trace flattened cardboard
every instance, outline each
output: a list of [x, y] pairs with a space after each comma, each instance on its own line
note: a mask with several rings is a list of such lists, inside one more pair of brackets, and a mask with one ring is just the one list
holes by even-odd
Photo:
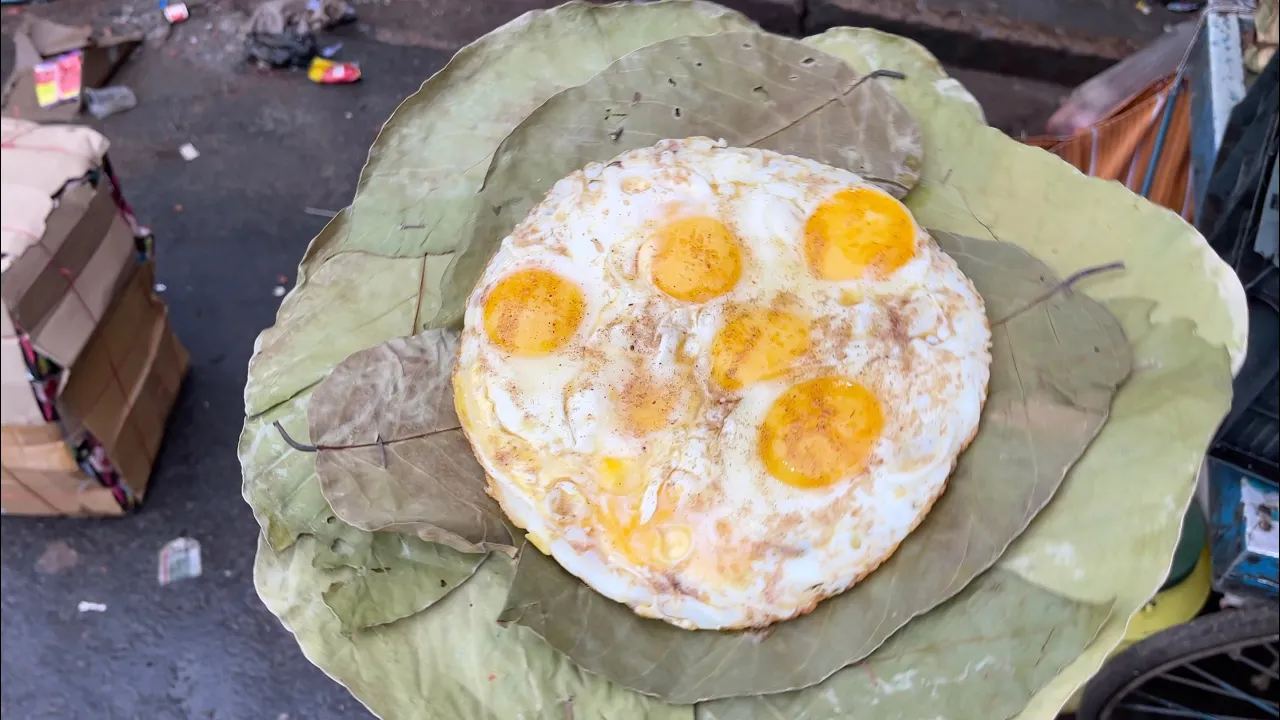
[[124, 512], [110, 491], [78, 469], [64, 436], [64, 430], [75, 442], [83, 431], [91, 432], [102, 444], [125, 485], [140, 499], [144, 497], [153, 464], [162, 442], [165, 425], [190, 362], [187, 353], [171, 330], [166, 305], [153, 293], [154, 267], [146, 263], [130, 275], [128, 282], [70, 371], [58, 403], [63, 424], [42, 423], [34, 426], [3, 426], [3, 491], [0, 504], [6, 514], [65, 515], [119, 515]]
[[21, 480], [18, 475], [4, 468], [0, 477], [0, 512], [6, 515], [36, 515], [40, 516], [59, 515], [115, 516], [123, 514], [123, 510], [107, 487], [86, 484], [93, 482], [80, 473], [81, 487], [72, 492], [42, 483], [49, 474], [42, 474], [39, 481]]
[[[5, 334], [13, 335], [15, 326], [27, 332], [36, 349], [65, 368], [72, 365], [137, 261], [132, 229], [113, 201], [110, 181], [100, 173], [96, 188], [84, 179], [88, 172], [103, 163], [108, 142], [92, 129], [64, 126], [46, 127], [6, 118], [0, 120], [4, 135], [2, 181], [4, 263], [2, 299]], [[10, 368], [18, 364], [5, 361], [4, 385], [18, 383]], [[0, 418], [6, 423], [27, 422], [6, 412]]]
[[32, 426], [7, 426], [2, 427], [4, 467], [0, 469], [0, 506], [5, 514], [42, 515], [119, 515], [124, 512], [109, 490], [82, 473], [62, 437], [61, 430], [55, 423], [45, 423]]
[[170, 329], [167, 306], [153, 293], [154, 270], [149, 263], [136, 272], [72, 370], [60, 396], [59, 407], [65, 417], [74, 417], [105, 446], [110, 460], [135, 495], [142, 498], [163, 437], [165, 425], [189, 365], [189, 356]]
[[101, 166], [110, 144], [105, 137], [90, 128], [71, 126], [45, 126], [11, 118], [0, 118], [0, 137], [4, 141], [0, 153], [0, 208], [3, 212], [4, 223], [0, 236], [0, 248], [5, 254], [15, 257], [21, 255], [29, 246], [39, 242], [45, 231], [46, 222], [55, 204], [54, 199], [67, 183], [83, 177], [92, 169]]
[[55, 282], [61, 281], [63, 293], [55, 308], [28, 332], [33, 346], [39, 351], [64, 367], [73, 366], [121, 285], [129, 278], [137, 264], [137, 252], [131, 228], [123, 216], [115, 212], [105, 235], [100, 236], [100, 242], [91, 256], [78, 274], [62, 273], [63, 267], [55, 268], [60, 272], [50, 277], [49, 288], [56, 288]]

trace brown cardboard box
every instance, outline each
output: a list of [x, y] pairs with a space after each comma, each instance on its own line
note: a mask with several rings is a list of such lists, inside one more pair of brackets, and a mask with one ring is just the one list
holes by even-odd
[[2, 426], [3, 465], [0, 469], [0, 508], [6, 514], [39, 515], [117, 515], [124, 512], [110, 490], [84, 474], [77, 466], [57, 424], [48, 424], [28, 426]]
[[3, 397], [0, 420], [4, 424], [25, 424], [44, 421], [33, 396], [17, 339], [18, 330], [25, 331], [36, 350], [65, 368], [73, 365], [123, 283], [131, 277], [138, 262], [133, 230], [113, 201], [110, 180], [99, 171], [96, 185], [88, 181], [90, 171], [103, 165], [108, 144], [105, 138], [91, 129], [71, 126], [43, 126], [9, 118], [0, 118], [0, 208], [3, 214], [0, 245], [4, 255], [0, 262], [0, 362]]
[[58, 402], [63, 424], [3, 426], [1, 507], [6, 514], [118, 515], [126, 511], [109, 490], [82, 472], [72, 455], [66, 437], [75, 442], [87, 431], [101, 443], [112, 465], [119, 471], [128, 495], [140, 501], [145, 496], [148, 480], [163, 437], [166, 422], [190, 362], [186, 351], [172, 332], [165, 304], [153, 293], [154, 270], [150, 263], [138, 267], [69, 372]]
[[77, 116], [82, 101], [71, 101], [45, 108], [40, 107], [36, 97], [33, 67], [45, 60], [78, 49], [83, 53], [81, 87], [100, 88], [107, 82], [140, 43], [141, 35], [95, 38], [91, 26], [66, 26], [28, 15], [13, 35], [14, 51], [13, 70], [3, 90], [3, 115], [39, 122], [70, 122]]
[[[154, 272], [150, 262], [141, 264], [132, 225], [116, 204], [112, 182], [104, 170], [108, 141], [90, 128], [63, 125], [47, 126], [3, 116], [0, 120], [0, 195], [2, 256], [0, 265], [0, 419], [4, 447], [0, 453], [0, 510], [17, 514], [121, 514], [142, 499], [170, 411], [188, 364], [187, 354], [169, 328], [167, 308], [153, 293]], [[96, 476], [82, 469], [82, 461], [99, 469]], [[28, 351], [44, 359], [29, 365]]]

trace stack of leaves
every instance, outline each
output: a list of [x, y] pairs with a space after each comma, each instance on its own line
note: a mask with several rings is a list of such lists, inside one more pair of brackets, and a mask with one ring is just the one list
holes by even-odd
[[[1231, 360], [1244, 352], [1243, 294], [1232, 273], [1179, 217], [986, 127], [978, 104], [919, 45], [879, 32], [844, 27], [801, 41], [768, 35], [734, 12], [706, 3], [667, 0], [651, 4], [570, 5], [521, 17], [464, 49], [395, 112], [370, 152], [354, 201], [310, 244], [292, 291], [250, 363], [241, 458], [246, 496], [263, 528], [255, 574], [259, 595], [296, 635], [306, 655], [381, 717], [800, 718], [857, 717], [1050, 717], [1118, 642], [1128, 619], [1163, 581], [1205, 446], [1230, 401]], [[520, 537], [484, 492], [484, 475], [461, 432], [451, 402], [450, 375], [463, 302], [499, 241], [556, 180], [581, 166], [663, 138], [696, 135], [804, 156], [861, 173], [902, 198], [982, 293], [993, 325], [992, 380], [979, 434], [960, 460], [945, 495], [887, 563], [857, 586], [800, 618], [751, 633], [679, 630], [604, 599], [537, 551], [519, 552]], [[1053, 292], [1080, 270], [1119, 262], [1125, 267]]]

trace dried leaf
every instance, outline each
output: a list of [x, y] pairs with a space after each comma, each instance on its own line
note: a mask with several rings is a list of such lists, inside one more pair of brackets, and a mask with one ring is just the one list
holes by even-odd
[[[429, 607], [469, 579], [484, 560], [484, 555], [464, 554], [438, 544], [415, 542], [413, 538], [387, 533], [372, 534], [375, 558], [359, 567], [353, 577], [337, 581], [322, 593], [323, 600], [338, 619], [345, 633], [387, 624], [413, 615]], [[315, 567], [326, 567], [318, 553]], [[346, 541], [336, 540], [335, 545]]]
[[503, 551], [514, 555], [514, 540], [498, 504], [487, 495], [485, 475], [462, 431], [453, 404], [451, 374], [458, 343], [457, 332], [436, 330], [411, 338], [398, 338], [345, 359], [314, 391], [308, 414], [313, 441], [319, 448], [315, 466], [323, 494], [339, 517], [364, 530], [389, 530], [411, 534], [465, 552]]
[[[390, 337], [413, 334], [414, 317], [423, 298], [438, 298], [439, 279], [448, 264], [448, 258], [388, 258], [361, 252], [347, 252], [303, 268], [307, 274], [281, 304], [274, 326], [262, 332], [249, 367], [249, 381], [245, 389], [246, 413], [252, 416], [275, 406], [320, 380], [335, 364], [353, 352], [367, 348]], [[347, 210], [332, 220], [321, 238], [345, 228]]]
[[727, 32], [708, 36], [678, 37], [626, 54], [586, 83], [557, 94], [535, 111], [501, 143], [488, 170], [480, 203], [487, 209], [476, 217], [470, 241], [444, 279], [445, 293], [472, 288], [497, 245], [559, 179], [591, 162], [604, 162], [627, 150], [648, 146], [661, 139], [700, 136], [722, 138], [732, 147], [759, 147], [813, 159], [861, 174], [900, 198], [917, 182], [923, 152], [919, 128], [911, 114], [881, 85], [898, 81], [859, 75], [840, 59], [815, 51], [797, 40], [756, 32]]
[[337, 518], [322, 494], [316, 473], [316, 454], [298, 452], [284, 445], [273, 423], [278, 422], [293, 436], [306, 439], [305, 416], [312, 394], [306, 391], [269, 412], [246, 422], [238, 451], [245, 470], [244, 493], [264, 530], [264, 541], [281, 550], [291, 546], [302, 535], [311, 535], [319, 538], [313, 562], [318, 570], [354, 569], [350, 575], [323, 591], [333, 613], [347, 630], [391, 622], [421, 611], [439, 596], [468, 578], [484, 557], [478, 555], [449, 557], [448, 551], [417, 538], [387, 533], [367, 533]]
[[668, 706], [583, 672], [525, 628], [501, 628], [493, 620], [499, 610], [513, 571], [508, 557], [492, 553], [471, 578], [425, 611], [395, 623], [346, 634], [320, 594], [347, 575], [349, 571], [325, 571], [314, 566], [315, 539], [307, 536], [279, 554], [264, 541], [259, 542], [253, 584], [268, 608], [294, 633], [305, 655], [346, 687], [377, 716], [391, 720], [510, 720], [521, 717], [568, 720], [565, 708], [571, 702], [577, 720], [693, 720], [692, 706]]
[[812, 49], [799, 41], [759, 32], [728, 32], [709, 36], [675, 38], [626, 54], [586, 83], [557, 94], [530, 115], [500, 145], [485, 177], [484, 196], [491, 208], [499, 209], [505, 228], [513, 227], [557, 180], [591, 162], [602, 162], [628, 150], [650, 146], [661, 139], [706, 136], [724, 139], [730, 147], [757, 147], [801, 156], [856, 172], [898, 197], [904, 196], [917, 180], [923, 150], [916, 120], [881, 84], [898, 81], [857, 74], [840, 59]]
[[[677, 703], [788, 691], [813, 685], [868, 655], [908, 621], [943, 602], [992, 565], [1050, 499], [1067, 472], [1106, 421], [1112, 396], [1131, 370], [1128, 345], [1116, 319], [1099, 304], [1080, 293], [1055, 295], [993, 329], [991, 381], [979, 431], [949, 480], [948, 488], [924, 521], [880, 568], [847, 592], [827, 600], [806, 616], [771, 626], [767, 634], [682, 630], [661, 621], [640, 618], [625, 606], [603, 597], [535, 550], [524, 550], [501, 620], [527, 625], [584, 668], [626, 686]], [[1016, 246], [934, 232], [938, 244], [953, 257], [984, 298], [989, 317], [1003, 317], [1037, 299], [1059, 282], [1044, 264]]]
[[846, 668], [811, 690], [699, 703], [696, 708], [697, 720], [742, 720], [746, 718], [786, 718], [790, 720], [824, 720], [843, 717], [876, 718], [979, 718], [1003, 720], [1017, 713], [1036, 690], [1047, 682], [1091, 641], [1110, 613], [1109, 603], [1087, 603], [1071, 600], [1025, 581], [1015, 573], [993, 569], [976, 578], [959, 596], [919, 619], [886, 642], [875, 654], [857, 665]]
[[338, 522], [321, 492], [316, 476], [314, 455], [294, 451], [283, 442], [273, 423], [278, 422], [294, 437], [307, 438], [306, 409], [311, 392], [305, 391], [261, 415], [246, 419], [238, 446], [238, 456], [243, 472], [242, 495], [252, 509], [266, 539], [274, 549], [283, 550], [293, 544], [301, 534], [316, 534], [328, 537], [338, 537], [330, 525]]

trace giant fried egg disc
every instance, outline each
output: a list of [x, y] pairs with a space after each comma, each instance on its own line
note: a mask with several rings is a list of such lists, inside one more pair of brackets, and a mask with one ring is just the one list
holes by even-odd
[[826, 597], [845, 591], [887, 559], [938, 499], [959, 455], [975, 435], [988, 385], [990, 332], [982, 301], [968, 280], [896, 199], [852, 173], [800, 158], [696, 138], [663, 141], [563, 178], [501, 244], [468, 302], [454, 383], [457, 411], [496, 499], [532, 544], [596, 590], [644, 615], [692, 629], [757, 627], [805, 613]]

